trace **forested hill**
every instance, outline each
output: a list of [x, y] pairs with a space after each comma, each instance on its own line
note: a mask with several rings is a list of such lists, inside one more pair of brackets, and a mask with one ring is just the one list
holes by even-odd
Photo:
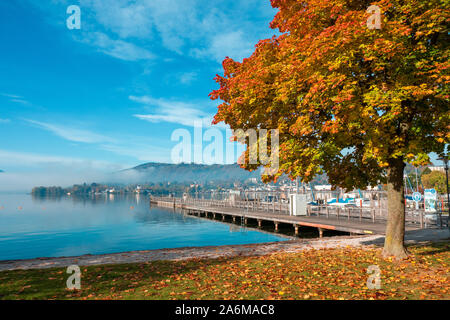
[[193, 181], [198, 182], [221, 181], [244, 181], [250, 178], [255, 178], [260, 179], [260, 171], [249, 172], [241, 168], [237, 164], [225, 165], [186, 164], [146, 163], [125, 171], [126, 172], [133, 171], [140, 174], [142, 179], [145, 181], [158, 182], [184, 182]]

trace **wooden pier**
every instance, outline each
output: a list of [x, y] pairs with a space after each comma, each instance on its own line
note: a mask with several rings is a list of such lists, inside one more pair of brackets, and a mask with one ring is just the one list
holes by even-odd
[[[289, 215], [288, 208], [285, 204], [267, 203], [259, 203], [244, 201], [212, 200], [206, 200], [187, 198], [161, 197], [155, 197], [151, 196], [151, 202], [153, 205], [172, 208], [180, 208], [188, 214], [212, 219], [225, 221], [227, 219], [239, 224], [245, 226], [251, 222], [261, 228], [263, 223], [269, 223], [273, 225], [274, 232], [278, 232], [281, 224], [292, 226], [294, 233], [299, 236], [302, 227], [317, 228], [319, 236], [322, 237], [325, 230], [339, 231], [354, 234], [378, 234], [382, 235], [385, 234], [386, 224], [386, 219], [382, 217], [377, 217], [373, 210], [364, 208], [343, 208], [326, 206], [326, 208], [308, 206], [308, 212], [307, 216], [295, 216]], [[424, 226], [422, 216], [422, 224], [417, 221], [407, 221], [406, 230], [415, 230]]]

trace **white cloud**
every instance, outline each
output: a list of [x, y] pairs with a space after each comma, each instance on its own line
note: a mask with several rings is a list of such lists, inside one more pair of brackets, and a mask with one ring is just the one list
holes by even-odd
[[0, 191], [6, 191], [10, 192], [19, 191], [29, 191], [36, 186], [50, 186], [57, 185], [66, 187], [74, 184], [86, 182], [95, 182], [112, 181], [109, 177], [114, 177], [113, 173], [129, 167], [120, 164], [103, 161], [95, 161], [87, 159], [74, 158], [66, 157], [9, 151], [0, 149], [0, 167], [6, 171], [0, 174]]
[[158, 38], [162, 43], [164, 47], [176, 52], [181, 53], [181, 49], [185, 43], [186, 35], [198, 33], [194, 28], [198, 23], [197, 10], [198, 12], [198, 0], [187, 1], [183, 0], [143, 0], [139, 1], [127, 0], [106, 1], [102, 0], [81, 0], [81, 6], [87, 8], [93, 12], [92, 16], [105, 30], [114, 34], [123, 39], [140, 39], [148, 40]]
[[108, 30], [116, 34], [122, 38], [143, 38], [147, 39], [152, 37], [153, 21], [152, 16], [148, 14], [147, 4], [143, 1], [134, 2], [136, 1], [118, 0], [113, 1], [95, 0], [80, 0], [81, 6], [91, 8], [95, 13], [95, 19]]
[[0, 118], [0, 123], [9, 123], [12, 121], [9, 119], [4, 119]]
[[30, 105], [29, 101], [22, 99], [10, 99], [11, 102], [20, 103], [18, 104], [26, 105]]
[[170, 159], [170, 149], [163, 148], [148, 144], [129, 144], [125, 145], [111, 144], [106, 144], [101, 146], [102, 149], [116, 154], [131, 157], [143, 162], [168, 162]]
[[4, 93], [0, 93], [1, 96], [3, 96], [14, 99], [23, 99], [23, 97], [18, 95]]
[[19, 166], [24, 167], [30, 167], [59, 164], [61, 166], [78, 166], [82, 165], [91, 167], [96, 169], [107, 170], [117, 170], [123, 167], [117, 164], [113, 164], [109, 162], [101, 161], [96, 161], [85, 159], [39, 154], [22, 152], [9, 151], [0, 149], [0, 165], [2, 168], [14, 166], [15, 167]]
[[[82, 13], [82, 32], [80, 36], [85, 39], [75, 39], [96, 47], [102, 52], [122, 60], [135, 61], [147, 59], [161, 47], [181, 55], [189, 55], [195, 58], [217, 61], [221, 61], [227, 56], [239, 60], [253, 50], [253, 46], [260, 38], [269, 38], [277, 31], [271, 31], [268, 27], [276, 12], [271, 6], [269, 0], [246, 0], [234, 1], [212, 0], [118, 0], [111, 1], [99, 0], [78, 0]], [[30, 0], [26, 0], [30, 4], [45, 12], [48, 22], [53, 23], [60, 20], [61, 11], [63, 7], [72, 4], [72, 0], [52, 0], [50, 5], [38, 5]]]
[[24, 119], [28, 122], [40, 128], [48, 131], [60, 137], [73, 142], [92, 143], [113, 142], [114, 140], [112, 138], [92, 132], [88, 130], [81, 129], [58, 125], [38, 121], [26, 119]]
[[198, 74], [195, 72], [188, 72], [180, 74], [178, 78], [179, 78], [180, 83], [185, 84], [189, 84], [193, 82], [197, 79]]
[[106, 54], [119, 59], [129, 61], [147, 60], [154, 59], [155, 55], [149, 51], [136, 45], [132, 43], [121, 40], [114, 40], [104, 33], [98, 32], [87, 34], [87, 35], [82, 41], [98, 48], [98, 50]]
[[210, 126], [212, 121], [212, 117], [198, 108], [198, 105], [184, 102], [167, 100], [168, 99], [157, 99], [147, 96], [140, 97], [130, 96], [130, 100], [137, 102], [146, 106], [151, 107], [156, 109], [156, 113], [148, 114], [135, 114], [134, 116], [139, 119], [154, 123], [164, 122], [175, 123], [186, 126], [193, 126], [199, 123], [205, 126]]
[[0, 96], [3, 96], [9, 99], [10, 103], [11, 102], [17, 103], [28, 106], [32, 104], [23, 97], [18, 95], [5, 93], [0, 93]]
[[[68, 141], [95, 144], [98, 149], [110, 152], [140, 161], [166, 161], [169, 159], [170, 151], [169, 149], [156, 146], [157, 141], [151, 141], [147, 138], [132, 135], [126, 136], [121, 135], [120, 139], [114, 138], [93, 132], [88, 130], [52, 124], [33, 120], [25, 119], [25, 121], [42, 129], [50, 132]], [[65, 159], [57, 158], [54, 159], [45, 157], [43, 162], [66, 162]], [[35, 160], [41, 160], [38, 156]]]
[[273, 32], [269, 31], [268, 25], [275, 12], [271, 7], [269, 1], [249, 0], [234, 2], [203, 0], [117, 0], [113, 1], [95, 0], [80, 0], [84, 22], [87, 26], [83, 30], [97, 30], [97, 33], [91, 34], [84, 32], [85, 42], [98, 47], [100, 51], [120, 59], [133, 61], [150, 58], [151, 54], [148, 50], [142, 47], [142, 43], [156, 44], [181, 55], [187, 54], [197, 58], [221, 61], [227, 56], [240, 60], [251, 52], [255, 43], [262, 37], [270, 37]]
[[253, 46], [251, 41], [245, 39], [243, 31], [234, 31], [232, 32], [219, 34], [211, 40], [210, 44], [207, 48], [201, 49], [196, 48], [192, 49], [191, 53], [195, 56], [201, 58], [212, 58], [220, 63], [227, 56], [231, 57], [236, 60], [241, 60], [246, 57], [250, 56]]
[[45, 110], [45, 108], [39, 105], [37, 105], [29, 101], [24, 97], [19, 95], [13, 94], [4, 93], [0, 93], [0, 96], [6, 97], [11, 102], [16, 103], [28, 108], [32, 108], [38, 110]]

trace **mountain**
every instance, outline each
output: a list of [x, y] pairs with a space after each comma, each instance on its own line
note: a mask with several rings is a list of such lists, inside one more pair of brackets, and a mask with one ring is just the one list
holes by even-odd
[[255, 178], [260, 179], [260, 171], [249, 172], [241, 168], [237, 164], [225, 165], [218, 165], [188, 164], [184, 163], [178, 164], [156, 163], [152, 162], [150, 163], [146, 163], [130, 169], [123, 171], [123, 173], [128, 173], [135, 176], [138, 175], [140, 180], [144, 182], [200, 182], [223, 181], [244, 181], [251, 178]]
[[[251, 178], [255, 182], [261, 182], [261, 170], [250, 172], [240, 168], [238, 164], [222, 165], [186, 164], [188, 163], [174, 164], [150, 162], [120, 172], [121, 178], [128, 183], [132, 181], [136, 183], [154, 183], [167, 182], [178, 183], [195, 182], [199, 183], [210, 182], [244, 182]], [[328, 184], [328, 179], [326, 174], [316, 176], [311, 183], [313, 185]], [[289, 180], [284, 174], [279, 180]]]

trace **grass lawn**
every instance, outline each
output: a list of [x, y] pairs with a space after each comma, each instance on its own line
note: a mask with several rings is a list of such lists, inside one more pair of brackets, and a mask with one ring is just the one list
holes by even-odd
[[[228, 259], [173, 261], [163, 261], [135, 264], [82, 267], [81, 291], [70, 291], [65, 288], [68, 275], [65, 268], [37, 270], [0, 272], [0, 299], [450, 299], [449, 258], [450, 241], [421, 246], [412, 246], [408, 248], [412, 255], [409, 259], [402, 262], [395, 262], [381, 257], [381, 249], [358, 250], [354, 248], [309, 250], [299, 253], [287, 253], [258, 257], [240, 257]], [[381, 271], [381, 289], [368, 289], [366, 284], [369, 276], [366, 269], [371, 265], [378, 265]]]

